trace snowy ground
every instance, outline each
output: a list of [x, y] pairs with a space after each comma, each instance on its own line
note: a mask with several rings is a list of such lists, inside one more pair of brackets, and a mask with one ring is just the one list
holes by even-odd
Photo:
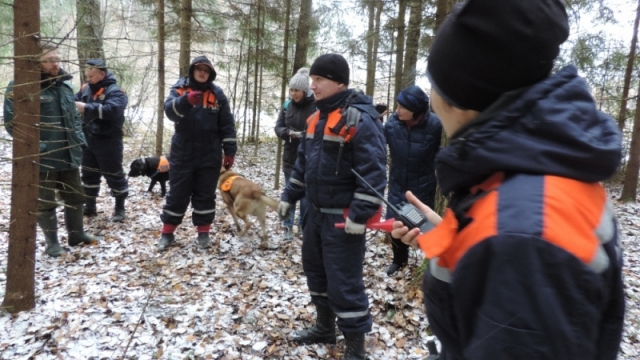
[[[39, 231], [36, 270], [36, 309], [13, 316], [0, 311], [0, 359], [330, 359], [341, 357], [343, 345], [341, 337], [336, 346], [297, 346], [287, 340], [291, 331], [308, 325], [314, 319], [314, 308], [310, 304], [301, 263], [299, 238], [286, 242], [280, 240], [281, 230], [275, 212], [269, 212], [267, 225], [272, 240], [280, 243], [278, 250], [260, 250], [256, 232], [243, 239], [236, 239], [231, 219], [220, 202], [212, 232], [219, 245], [207, 251], [198, 251], [194, 241], [195, 232], [188, 215], [176, 234], [180, 245], [160, 254], [155, 249], [161, 226], [159, 216], [164, 200], [158, 196], [159, 186], [154, 194], [145, 193], [149, 180], [145, 178], [131, 178], [130, 183], [131, 194], [127, 203], [128, 218], [122, 225], [108, 222], [113, 209], [113, 200], [103, 188], [98, 204], [99, 216], [85, 221], [87, 232], [106, 237], [98, 247], [71, 248], [66, 258], [52, 259], [44, 254], [44, 239]], [[422, 260], [418, 252], [412, 258], [412, 265], [400, 275], [392, 278], [383, 273], [391, 258], [389, 246], [383, 243], [381, 234], [371, 233], [365, 263], [365, 281], [374, 319], [373, 331], [367, 335], [368, 359], [420, 359], [426, 356], [427, 326], [421, 303], [421, 293], [408, 287], [411, 273]], [[640, 355], [640, 260], [640, 205], [616, 205], [620, 221], [626, 264], [627, 320], [619, 359], [637, 359]], [[255, 159], [253, 146], [242, 149], [236, 160], [235, 170], [261, 184], [268, 195], [277, 198], [280, 191], [273, 190], [276, 152], [274, 144], [262, 144]], [[0, 136], [0, 193], [0, 254], [7, 251], [10, 205], [11, 143]], [[4, 255], [0, 259], [0, 297], [4, 296], [7, 260]], [[128, 150], [125, 159], [127, 164], [138, 154]], [[60, 230], [61, 243], [66, 243], [66, 232]]]

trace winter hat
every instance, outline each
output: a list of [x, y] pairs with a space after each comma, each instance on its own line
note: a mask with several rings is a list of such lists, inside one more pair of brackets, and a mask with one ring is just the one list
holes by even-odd
[[207, 81], [207, 83], [213, 82], [215, 79], [217, 74], [210, 60], [205, 56], [199, 56], [195, 58], [194, 58], [189, 68], [189, 77], [190, 81], [194, 83], [194, 84], [197, 83], [194, 78], [193, 75], [194, 70], [197, 65], [204, 65], [208, 66], [211, 70], [211, 72]]
[[345, 58], [338, 54], [326, 54], [318, 57], [311, 66], [309, 74], [326, 78], [333, 81], [347, 85], [349, 84], [349, 79], [350, 71], [349, 66]]
[[427, 74], [433, 87], [445, 100], [460, 108], [482, 111], [494, 102], [502, 93], [532, 85], [549, 76], [560, 46], [567, 38], [569, 34], [568, 18], [562, 0], [469, 0], [456, 6], [438, 30], [428, 56]]
[[291, 89], [300, 90], [307, 93], [309, 89], [309, 68], [300, 68], [296, 73], [291, 79], [289, 83], [289, 88]]
[[397, 97], [397, 101], [401, 106], [410, 111], [416, 115], [425, 113], [428, 109], [429, 105], [429, 99], [425, 92], [421, 88], [417, 86], [409, 86], [401, 91]]
[[107, 69], [105, 61], [101, 59], [90, 59], [85, 63], [86, 67], [90, 68], [94, 68], [107, 72]]

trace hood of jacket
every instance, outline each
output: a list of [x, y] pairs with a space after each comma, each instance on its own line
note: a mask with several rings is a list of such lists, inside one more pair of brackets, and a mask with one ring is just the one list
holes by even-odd
[[340, 107], [352, 106], [376, 119], [380, 117], [380, 114], [376, 111], [371, 98], [358, 90], [348, 89], [321, 100], [316, 100], [316, 107], [323, 113], [328, 113]]
[[444, 194], [454, 191], [465, 190], [481, 182], [496, 172], [542, 174], [561, 176], [585, 182], [604, 181], [615, 173], [621, 158], [621, 135], [613, 119], [598, 110], [584, 80], [578, 76], [576, 68], [569, 66], [529, 88], [505, 95], [473, 121], [453, 136], [450, 145], [441, 150], [437, 157], [436, 170], [438, 180]]
[[[195, 89], [202, 90], [209, 88], [210, 83], [214, 81], [217, 75], [214, 67], [210, 60], [205, 56], [196, 56], [192, 61], [189, 68], [188, 72], [189, 86]], [[208, 80], [204, 84], [196, 81], [193, 75], [194, 69], [197, 64], [204, 64], [210, 67], [211, 69]]]

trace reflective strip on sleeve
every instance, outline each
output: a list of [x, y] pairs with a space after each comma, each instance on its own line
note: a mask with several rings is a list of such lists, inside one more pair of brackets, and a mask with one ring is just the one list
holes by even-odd
[[223, 141], [221, 142], [236, 142], [236, 138], [225, 138], [221, 140]]
[[354, 198], [357, 199], [370, 202], [376, 204], [382, 204], [382, 200], [374, 196], [368, 195], [369, 194], [357, 193], [358, 192], [354, 193]]
[[172, 108], [175, 114], [180, 117], [184, 117], [184, 115], [178, 112], [176, 108], [176, 102], [177, 98], [174, 98], [172, 102]]
[[336, 142], [341, 143], [339, 142], [344, 142], [345, 139], [343, 137], [334, 135], [329, 135], [325, 134], [323, 137], [323, 140], [327, 141]]
[[431, 275], [435, 278], [444, 282], [448, 283], [452, 283], [452, 273], [447, 268], [439, 266], [437, 263], [439, 259], [437, 257], [429, 260], [429, 266]]
[[103, 107], [101, 103], [98, 108], [98, 117], [99, 119], [103, 119], [103, 113], [102, 111]]
[[299, 181], [299, 180], [292, 178], [290, 178], [290, 183], [297, 185], [301, 187], [305, 187], [305, 183]]

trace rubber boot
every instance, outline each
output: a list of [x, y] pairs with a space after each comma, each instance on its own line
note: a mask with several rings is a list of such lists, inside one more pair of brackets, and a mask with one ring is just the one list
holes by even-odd
[[56, 215], [56, 209], [52, 209], [50, 210], [44, 211], [38, 214], [38, 223], [45, 237], [46, 242], [46, 246], [45, 250], [46, 254], [52, 257], [58, 257], [66, 253], [60, 245], [58, 240], [57, 229], [58, 225]]
[[161, 251], [165, 250], [175, 242], [175, 238], [174, 233], [162, 233], [159, 241], [157, 245], [158, 250]]
[[99, 243], [100, 239], [96, 237], [91, 236], [84, 233], [83, 220], [83, 209], [79, 206], [65, 206], [64, 210], [66, 226], [68, 234], [68, 243], [70, 246], [87, 245], [94, 245]]
[[408, 245], [404, 244], [400, 239], [391, 238], [392, 244], [391, 243], [393, 254], [393, 261], [391, 265], [386, 269], [386, 273], [388, 276], [392, 276], [406, 265], [408, 261], [409, 250], [408, 249]]
[[329, 306], [325, 305], [322, 306], [316, 305], [317, 316], [315, 325], [313, 326], [293, 333], [291, 340], [303, 344], [310, 344], [319, 343], [336, 344], [335, 321], [336, 316]]
[[97, 214], [96, 199], [95, 197], [89, 197], [86, 201], [84, 205], [83, 215], [86, 216], [96, 216]]
[[112, 216], [111, 221], [116, 222], [121, 222], [126, 218], [125, 213], [125, 200], [127, 196], [126, 195], [120, 195], [115, 197], [115, 209], [113, 217]]
[[345, 350], [343, 360], [366, 360], [365, 343], [365, 333], [356, 333], [344, 332], [345, 342]]
[[210, 247], [211, 247], [211, 242], [210, 237], [208, 232], [199, 232], [197, 238], [198, 247], [201, 249], [206, 249]]

